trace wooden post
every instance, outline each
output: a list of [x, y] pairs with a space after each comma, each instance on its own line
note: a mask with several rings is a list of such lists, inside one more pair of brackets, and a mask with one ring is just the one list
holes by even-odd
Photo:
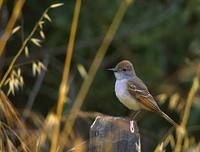
[[141, 152], [141, 149], [140, 136], [138, 128], [136, 122], [129, 119], [122, 118], [118, 117], [104, 116], [97, 116], [95, 120], [90, 129], [90, 135], [89, 152]]

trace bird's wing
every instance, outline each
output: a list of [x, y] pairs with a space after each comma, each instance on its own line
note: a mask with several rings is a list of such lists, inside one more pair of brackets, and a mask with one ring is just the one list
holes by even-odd
[[149, 110], [155, 112], [159, 112], [161, 111], [156, 102], [152, 96], [149, 92], [146, 86], [142, 81], [142, 80], [136, 77], [136, 78], [132, 79], [134, 80], [129, 80], [128, 83], [128, 92], [133, 96], [140, 102], [141, 102], [141, 104]]

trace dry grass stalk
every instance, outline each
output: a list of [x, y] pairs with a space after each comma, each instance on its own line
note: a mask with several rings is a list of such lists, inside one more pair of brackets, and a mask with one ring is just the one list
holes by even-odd
[[7, 97], [3, 92], [3, 91], [0, 90], [0, 106], [2, 113], [1, 115], [4, 115], [6, 120], [6, 123], [10, 126], [14, 127], [16, 125], [21, 128], [24, 128], [24, 126], [22, 122], [21, 122], [18, 114], [14, 107], [13, 107]]
[[181, 126], [177, 128], [177, 140], [175, 148], [175, 152], [180, 152], [182, 147], [182, 144], [186, 131], [185, 129], [189, 118], [192, 105], [193, 101], [193, 99], [199, 88], [199, 79], [197, 75], [193, 80], [193, 83], [188, 95], [186, 104], [185, 109], [182, 120], [180, 125]]
[[[24, 48], [27, 48], [27, 45], [30, 40], [32, 40], [32, 41], [36, 39], [33, 39], [33, 37], [37, 30], [40, 29], [42, 30], [43, 26], [42, 26], [45, 22], [44, 23], [45, 16], [52, 7], [51, 7], [52, 5], [48, 7], [44, 12], [40, 18], [36, 23], [32, 31], [31, 32], [23, 42], [21, 47], [17, 53], [14, 57], [9, 66], [1, 81], [0, 82], [0, 88], [2, 87], [6, 80], [12, 70], [15, 63], [21, 54], [25, 51], [26, 51], [28, 50]], [[38, 39], [35, 41], [33, 42], [37, 42], [34, 44], [38, 46], [39, 45], [40, 45], [38, 41]], [[59, 3], [60, 5], [61, 7], [61, 3]], [[54, 3], [53, 5], [55, 5]], [[54, 6], [53, 8], [55, 8]], [[27, 52], [26, 53], [27, 55]]]
[[79, 137], [75, 139], [73, 145], [74, 143], [73, 149], [72, 147], [69, 151], [68, 149], [68, 152], [86, 152], [87, 147], [86, 149], [87, 141], [82, 141], [84, 140], [80, 137]]
[[[43, 126], [41, 126], [41, 122], [39, 120], [39, 124], [35, 122], [39, 127], [40, 125], [39, 131], [35, 131], [29, 130], [25, 127], [25, 125], [20, 119], [17, 112], [11, 104], [6, 95], [0, 90], [0, 109], [2, 121], [0, 123], [0, 133], [1, 137], [0, 142], [0, 151], [30, 151], [28, 147], [29, 146], [33, 151], [33, 149], [38, 150], [40, 146], [40, 142], [35, 142], [38, 141], [38, 133], [44, 132]], [[11, 62], [8, 68], [8, 69], [4, 75], [2, 80], [0, 82], [0, 88], [7, 82], [8, 85], [10, 80], [8, 77], [10, 75], [11, 71], [13, 71], [15, 76], [19, 76], [13, 69], [14, 65], [16, 61], [23, 52], [24, 50], [27, 56], [28, 54], [28, 42], [31, 41], [37, 46], [40, 46], [40, 39], [34, 38], [33, 39], [34, 34], [38, 31], [39, 28], [41, 34], [40, 35], [43, 39], [44, 37], [43, 29], [43, 25], [45, 22], [45, 17], [50, 9], [58, 7], [64, 4], [60, 3], [57, 3], [59, 4], [54, 4], [48, 7], [44, 12], [36, 24], [31, 32], [23, 42], [21, 47]], [[36, 72], [40, 73], [41, 69], [45, 69], [45, 67], [43, 67], [42, 63], [38, 62], [38, 63], [35, 67], [35, 74]], [[2, 47], [6, 47], [7, 39], [6, 42], [4, 37], [2, 37], [0, 44], [4, 43], [0, 46], [2, 50], [3, 51]], [[18, 10], [20, 13], [19, 5], [20, 1], [22, 6], [22, 4], [23, 0], [18, 0], [18, 1], [15, 6], [16, 10], [18, 6]], [[9, 31], [5, 31], [6, 34], [7, 32], [8, 39], [10, 35], [11, 35]], [[14, 85], [17, 89], [18, 87], [19, 86], [13, 83], [12, 87], [12, 89]], [[18, 14], [14, 14], [16, 18], [17, 18]], [[20, 70], [16, 70], [18, 71], [17, 73], [21, 73]], [[16, 32], [17, 28], [13, 31]], [[15, 10], [12, 12], [16, 13]], [[12, 28], [9, 27], [10, 31]], [[9, 22], [8, 24], [10, 26], [11, 26]], [[22, 79], [21, 74], [20, 76]]]
[[75, 39], [78, 23], [80, 11], [81, 5], [81, 0], [76, 0], [76, 1], [73, 18], [71, 28], [71, 32], [70, 34], [68, 46], [66, 52], [67, 52], [66, 55], [65, 62], [62, 79], [59, 90], [59, 94], [57, 107], [57, 111], [58, 122], [59, 122], [53, 133], [53, 135], [51, 147], [51, 152], [55, 152], [58, 146], [57, 144], [60, 131], [60, 122], [62, 115], [63, 108], [64, 102], [66, 98], [66, 94], [68, 93], [69, 86], [68, 81], [70, 68], [71, 66], [71, 62], [74, 45]]
[[5, 142], [4, 147], [1, 143], [0, 145], [2, 145], [2, 147], [0, 147], [1, 150], [2, 148], [4, 152], [5, 150], [10, 151], [17, 151], [18, 148], [15, 144], [16, 140], [19, 141], [20, 145], [21, 145], [20, 148], [24, 151], [29, 151], [27, 145], [26, 147], [25, 138], [28, 136], [26, 128], [24, 125], [21, 121], [17, 112], [14, 107], [13, 107], [5, 94], [0, 90], [0, 102], [1, 114], [0, 131], [2, 142]]
[[81, 0], [76, 0], [76, 4], [75, 6], [73, 19], [71, 27], [71, 31], [68, 46], [66, 52], [67, 52], [66, 55], [64, 68], [63, 73], [62, 79], [59, 90], [59, 95], [57, 109], [57, 113], [58, 117], [61, 117], [63, 108], [64, 101], [69, 88], [68, 83], [69, 75], [71, 64], [72, 55], [74, 46], [76, 33], [78, 24], [79, 17], [81, 5]]
[[[12, 30], [19, 15], [24, 4], [25, 0], [18, 0], [14, 7], [13, 12], [5, 29], [3, 35], [0, 40], [0, 57], [1, 57], [4, 51], [4, 49], [9, 38], [12, 33]], [[0, 5], [1, 6], [3, 2], [1, 2]]]
[[[188, 143], [187, 139], [189, 138], [186, 134], [186, 126], [189, 118], [192, 105], [194, 97], [197, 92], [199, 88], [199, 79], [197, 75], [193, 80], [193, 83], [189, 92], [188, 95], [186, 102], [185, 109], [184, 111], [182, 120], [180, 125], [177, 129], [176, 127], [176, 142], [175, 144], [175, 139], [173, 135], [172, 134], [173, 128], [170, 129], [168, 133], [167, 133], [165, 138], [162, 138], [165, 140], [160, 140], [164, 143], [164, 147], [167, 147], [165, 146], [169, 144], [167, 143], [171, 143], [171, 147], [174, 148], [175, 152], [180, 152], [182, 148], [184, 149], [188, 148], [191, 144], [190, 142]], [[160, 144], [159, 146], [158, 144], [155, 150], [155, 151], [159, 148]], [[199, 129], [199, 126], [197, 126], [197, 129]]]
[[103, 40], [102, 44], [99, 49], [90, 68], [87, 76], [84, 80], [84, 81], [76, 98], [74, 104], [66, 121], [65, 126], [63, 133], [64, 134], [65, 134], [67, 140], [68, 134], [69, 136], [72, 130], [72, 127], [77, 116], [81, 106], [85, 98], [93, 80], [100, 65], [107, 51], [109, 46], [113, 39], [120, 25], [130, 3], [128, 0], [128, 2], [124, 0], [123, 0], [120, 5], [118, 10], [114, 18], [112, 23], [109, 28], [107, 33], [106, 34], [104, 39]]
[[1, 10], [3, 2], [3, 0], [0, 0], [0, 10]]

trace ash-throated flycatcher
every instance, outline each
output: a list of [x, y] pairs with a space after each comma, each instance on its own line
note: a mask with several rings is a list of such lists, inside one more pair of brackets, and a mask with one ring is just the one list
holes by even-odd
[[115, 92], [118, 99], [127, 107], [132, 110], [137, 111], [144, 109], [149, 111], [158, 113], [159, 114], [163, 117], [170, 123], [175, 126], [179, 125], [173, 121], [170, 117], [161, 110], [151, 94], [149, 92], [146, 86], [140, 78], [138, 78], [136, 74], [133, 66], [131, 62], [127, 60], [123, 60], [117, 64], [115, 68], [108, 69], [113, 71], [115, 75], [116, 79], [115, 88]]

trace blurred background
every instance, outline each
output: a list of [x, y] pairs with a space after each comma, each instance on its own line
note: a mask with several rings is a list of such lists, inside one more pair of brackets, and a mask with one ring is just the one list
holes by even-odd
[[[198, 0], [176, 0], [172, 1], [168, 0], [136, 0], [128, 9], [119, 29], [114, 38], [92, 84], [88, 94], [81, 108], [82, 114], [86, 112], [97, 112], [109, 115], [125, 117], [129, 115], [130, 111], [119, 102], [114, 93], [114, 87], [115, 79], [113, 73], [105, 70], [114, 66], [123, 59], [127, 59], [132, 62], [138, 75], [146, 84], [152, 94], [157, 100], [161, 108], [177, 122], [181, 121], [188, 93], [192, 85], [193, 78], [197, 75], [200, 59], [200, 4]], [[51, 10], [48, 14], [52, 21], [44, 24], [44, 28], [45, 38], [42, 42], [42, 46], [29, 45], [29, 57], [20, 56], [15, 65], [15, 68], [20, 67], [25, 83], [23, 87], [16, 91], [14, 95], [10, 94], [9, 98], [21, 115], [28, 106], [35, 114], [45, 117], [51, 112], [56, 110], [59, 86], [62, 78], [62, 73], [65, 60], [65, 55], [70, 33], [70, 28], [73, 15], [74, 6], [76, 1], [72, 0], [64, 1], [30, 0], [25, 2], [19, 18], [15, 25], [22, 28], [8, 40], [6, 50], [0, 62], [0, 75], [2, 77], [11, 61], [17, 52], [25, 38], [30, 32], [46, 8], [54, 3], [65, 3], [62, 7]], [[81, 74], [88, 70], [107, 30], [122, 0], [84, 0], [82, 3], [74, 50], [72, 60], [72, 68], [70, 72], [70, 87], [68, 101], [64, 108], [64, 115], [67, 115], [79, 90], [84, 78]], [[138, 122], [141, 134], [144, 151], [152, 151], [163, 137], [168, 131], [171, 125], [162, 118], [154, 114], [147, 113], [142, 114]], [[188, 126], [188, 139], [193, 141], [193, 143], [198, 143], [200, 139], [200, 94], [199, 90], [193, 100]], [[87, 141], [89, 128], [95, 118], [82, 118], [80, 113], [78, 120], [75, 124], [75, 129], [78, 135]], [[7, 0], [2, 5], [0, 17], [0, 34], [2, 34], [15, 4], [13, 0]], [[47, 69], [36, 76], [33, 76], [31, 62], [41, 61]], [[3, 87], [4, 92], [8, 92], [8, 86]]]

